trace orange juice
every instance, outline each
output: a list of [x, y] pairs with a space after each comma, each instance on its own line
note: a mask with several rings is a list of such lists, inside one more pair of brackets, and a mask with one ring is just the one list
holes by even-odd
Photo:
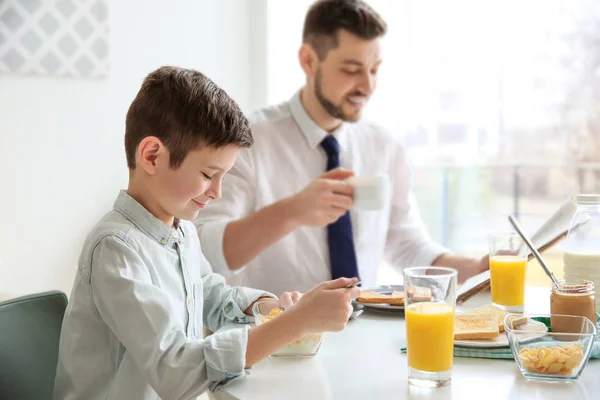
[[416, 303], [408, 306], [405, 311], [407, 338], [407, 347], [408, 367], [418, 370], [429, 372], [442, 372], [451, 370], [453, 359], [454, 317], [455, 313], [453, 307], [447, 304], [439, 303]]
[[490, 259], [490, 271], [492, 302], [499, 305], [508, 306], [520, 306], [524, 305], [525, 280], [527, 260], [525, 257], [513, 256], [492, 256]]

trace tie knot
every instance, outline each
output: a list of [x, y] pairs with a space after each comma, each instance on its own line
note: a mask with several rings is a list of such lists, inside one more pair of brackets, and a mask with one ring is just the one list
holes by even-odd
[[331, 135], [329, 135], [325, 137], [321, 143], [322, 148], [323, 147], [329, 158], [333, 157], [337, 157], [339, 154], [339, 144], [335, 137]]

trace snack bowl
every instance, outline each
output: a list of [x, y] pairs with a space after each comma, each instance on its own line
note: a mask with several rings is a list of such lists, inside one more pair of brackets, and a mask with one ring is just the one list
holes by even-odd
[[[297, 340], [290, 343], [280, 349], [275, 353], [270, 356], [272, 357], [303, 358], [308, 357], [312, 357], [317, 354], [323, 340], [323, 333], [310, 333]], [[255, 303], [252, 310], [256, 326], [267, 322], [286, 311], [278, 306], [278, 302], [268, 301], [259, 301]]]
[[595, 325], [588, 319], [584, 317], [554, 314], [550, 315], [527, 315], [528, 318], [544, 322], [550, 325], [547, 333], [524, 329], [519, 329], [513, 323], [521, 319], [522, 315], [508, 314], [504, 320], [504, 325], [510, 346], [515, 360], [523, 376], [528, 379], [533, 379], [559, 381], [573, 381], [578, 379], [587, 364], [593, 349], [596, 332]]

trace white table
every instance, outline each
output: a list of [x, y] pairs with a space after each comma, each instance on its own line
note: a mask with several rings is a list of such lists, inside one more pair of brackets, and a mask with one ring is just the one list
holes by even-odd
[[[403, 315], [390, 315], [365, 311], [358, 319], [349, 322], [345, 330], [337, 333], [327, 333], [317, 356], [309, 359], [285, 359], [269, 358], [254, 366], [251, 374], [213, 395], [219, 399], [265, 400], [270, 399], [432, 399], [555, 399], [583, 400], [600, 398], [600, 360], [590, 360], [580, 379], [573, 383], [557, 383], [529, 381], [523, 378], [513, 360], [474, 359], [455, 357], [451, 386], [437, 389], [422, 389], [407, 384], [407, 357], [399, 351], [405, 341], [405, 327]], [[548, 293], [547, 289], [527, 289], [527, 312], [548, 313]], [[474, 299], [467, 304], [468, 308], [491, 301], [488, 295]]]

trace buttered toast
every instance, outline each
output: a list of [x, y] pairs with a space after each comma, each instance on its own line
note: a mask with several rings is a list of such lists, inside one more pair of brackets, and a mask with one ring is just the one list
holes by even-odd
[[[488, 305], [481, 306], [461, 314], [462, 315], [495, 315], [497, 319], [498, 328], [499, 332], [504, 332], [504, 325], [503, 323], [506, 316], [510, 313], [495, 306], [491, 304], [486, 304]], [[524, 317], [517, 320], [513, 320], [513, 326], [519, 326], [525, 324], [527, 321], [527, 317]]]
[[399, 306], [404, 305], [404, 293], [402, 292], [394, 291], [390, 294], [378, 293], [374, 291], [361, 291], [361, 295], [357, 299], [357, 301], [365, 303], [378, 304], [387, 304]]
[[457, 315], [455, 318], [454, 340], [488, 340], [497, 338], [499, 335], [499, 330], [496, 316], [492, 314], [488, 315]]

